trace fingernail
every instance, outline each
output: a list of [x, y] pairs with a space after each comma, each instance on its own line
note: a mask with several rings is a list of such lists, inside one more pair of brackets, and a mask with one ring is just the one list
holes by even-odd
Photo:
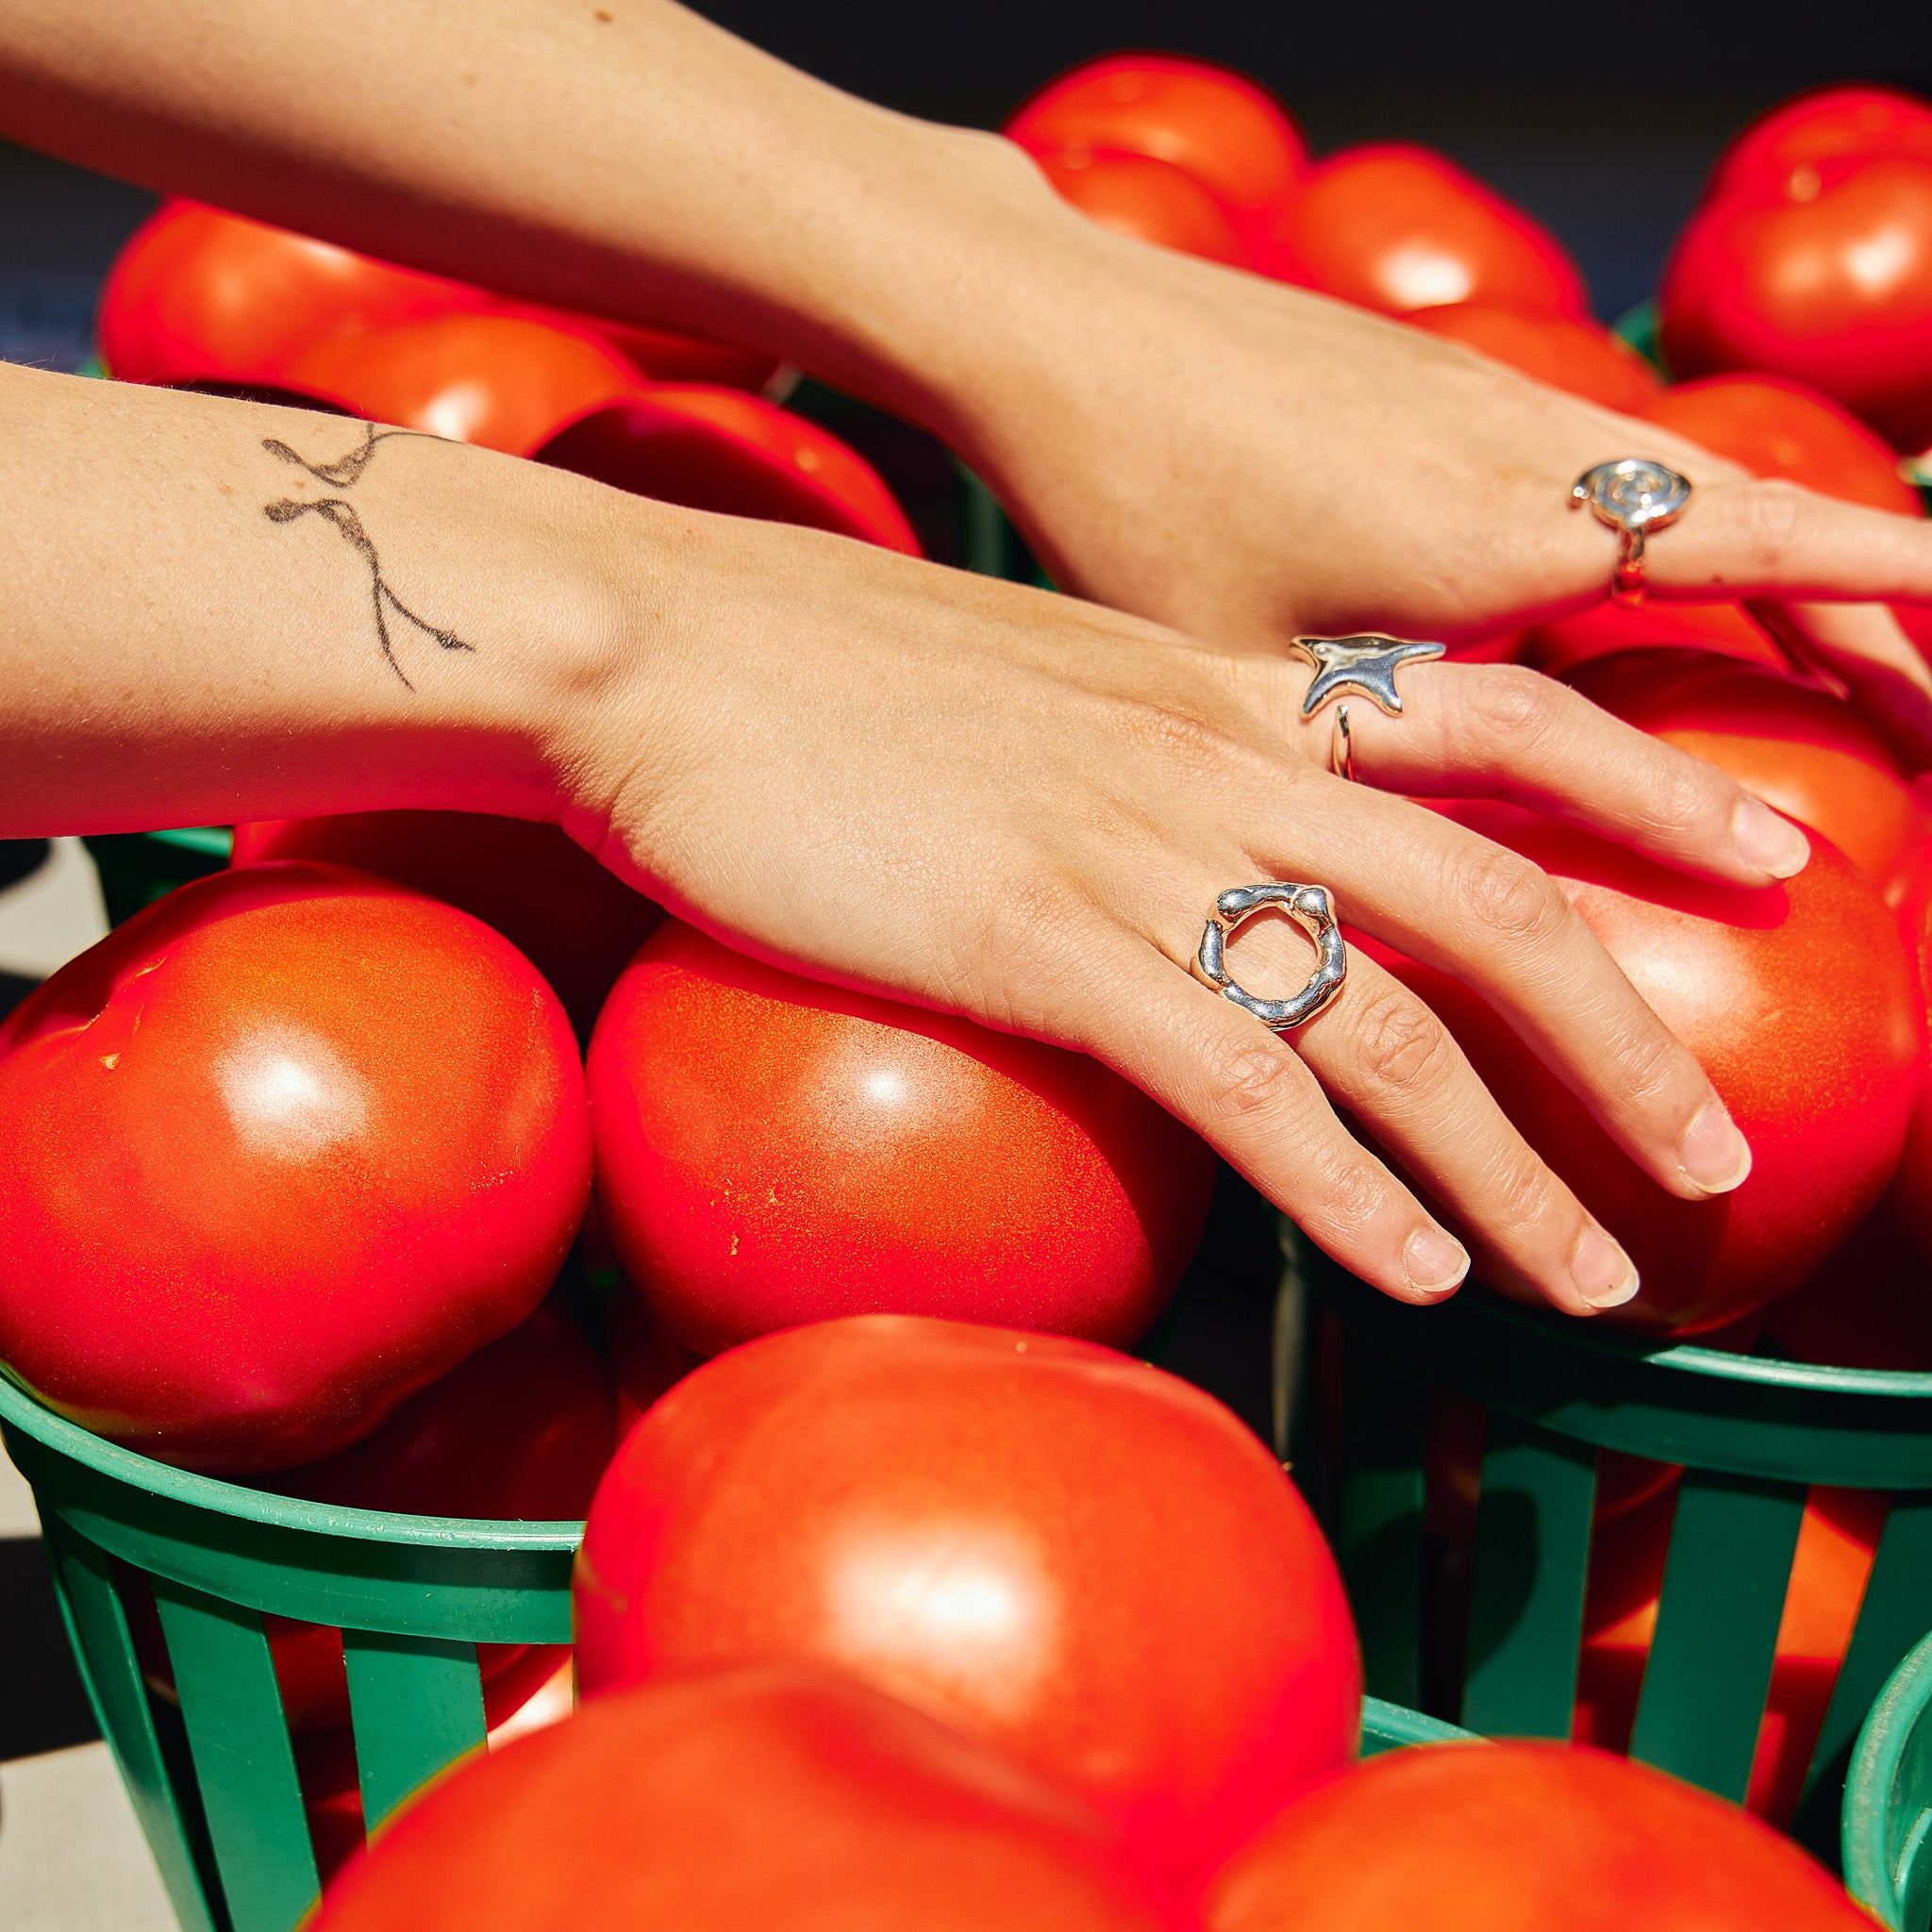
[[1470, 1257], [1460, 1243], [1440, 1227], [1430, 1224], [1419, 1228], [1409, 1237], [1405, 1249], [1405, 1268], [1410, 1289], [1419, 1295], [1441, 1297], [1455, 1290], [1469, 1273]]
[[1693, 1186], [1706, 1194], [1721, 1194], [1734, 1190], [1745, 1180], [1752, 1168], [1751, 1149], [1720, 1100], [1707, 1102], [1684, 1135], [1678, 1149], [1681, 1170]]
[[1789, 878], [1803, 870], [1808, 861], [1810, 845], [1800, 829], [1757, 798], [1743, 798], [1734, 811], [1732, 831], [1735, 849], [1746, 863], [1777, 879]]
[[1599, 1227], [1588, 1227], [1577, 1242], [1571, 1264], [1573, 1278], [1581, 1299], [1593, 1309], [1607, 1309], [1624, 1305], [1636, 1295], [1640, 1285], [1638, 1272], [1621, 1247]]

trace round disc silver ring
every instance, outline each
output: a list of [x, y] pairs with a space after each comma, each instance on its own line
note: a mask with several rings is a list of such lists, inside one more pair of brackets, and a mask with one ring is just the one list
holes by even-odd
[[1595, 465], [1579, 476], [1571, 491], [1573, 504], [1587, 505], [1597, 521], [1618, 533], [1618, 555], [1612, 576], [1611, 601], [1626, 608], [1640, 608], [1645, 596], [1646, 535], [1668, 527], [1685, 511], [1693, 489], [1686, 476], [1655, 460], [1628, 458]]
[[[1221, 891], [1208, 918], [1193, 964], [1194, 976], [1278, 1034], [1300, 1026], [1317, 1015], [1341, 992], [1347, 974], [1346, 951], [1328, 888], [1319, 885], [1286, 882], [1270, 882]], [[1307, 933], [1316, 947], [1317, 965], [1305, 986], [1286, 1000], [1266, 1000], [1249, 992], [1231, 979], [1224, 963], [1225, 941], [1247, 918], [1268, 907], [1278, 907]]]

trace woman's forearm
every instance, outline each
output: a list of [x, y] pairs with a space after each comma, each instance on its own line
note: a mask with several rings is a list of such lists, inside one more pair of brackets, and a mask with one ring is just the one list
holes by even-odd
[[1030, 224], [1057, 233], [1076, 225], [1017, 151], [991, 138], [910, 120], [824, 87], [665, 0], [436, 0], [399, 8], [380, 0], [337, 0], [330, 7], [262, 6], [256, 0], [124, 0], [98, 11], [50, 0], [12, 0], [0, 13], [0, 129], [16, 139], [159, 190], [191, 194], [376, 254], [527, 295], [646, 322], [670, 322], [758, 346], [922, 418], [944, 412], [935, 396], [966, 340], [1006, 321], [1014, 285], [991, 266]]
[[[332, 417], [86, 381], [0, 365], [0, 837], [127, 828], [370, 806], [464, 806], [542, 817], [558, 811], [557, 724], [570, 692], [613, 662], [620, 629], [613, 572], [648, 582], [656, 546], [671, 544], [690, 515], [478, 450]], [[622, 636], [633, 650], [648, 627], [648, 602], [625, 600]]]

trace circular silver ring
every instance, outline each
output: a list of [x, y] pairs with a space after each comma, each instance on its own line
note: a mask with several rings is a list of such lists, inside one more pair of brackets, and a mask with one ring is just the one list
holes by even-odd
[[1628, 458], [1596, 465], [1580, 475], [1570, 491], [1573, 505], [1587, 505], [1599, 523], [1618, 533], [1618, 556], [1612, 572], [1611, 600], [1623, 608], [1635, 608], [1643, 603], [1646, 588], [1645, 537], [1674, 525], [1687, 507], [1693, 489], [1688, 477], [1652, 459]]
[[1344, 702], [1338, 706], [1335, 713], [1331, 747], [1331, 770], [1335, 775], [1351, 782], [1355, 781], [1353, 739], [1350, 725], [1348, 705]]
[[[1193, 964], [1194, 974], [1202, 982], [1278, 1034], [1299, 1026], [1315, 1017], [1341, 992], [1347, 974], [1347, 956], [1329, 890], [1322, 885], [1271, 882], [1221, 891], [1208, 916]], [[1284, 1000], [1262, 1000], [1235, 983], [1224, 969], [1225, 941], [1249, 917], [1268, 906], [1279, 906], [1313, 941], [1317, 957], [1316, 968], [1300, 991]]]

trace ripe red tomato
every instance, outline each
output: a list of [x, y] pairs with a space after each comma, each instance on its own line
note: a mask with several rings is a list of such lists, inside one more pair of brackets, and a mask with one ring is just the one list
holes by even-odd
[[917, 538], [887, 485], [862, 458], [828, 431], [759, 397], [716, 387], [663, 384], [622, 406], [591, 415], [558, 434], [536, 453], [540, 460], [641, 494], [691, 508], [802, 525], [868, 541], [912, 557], [923, 554]]
[[1181, 1932], [1180, 1911], [1119, 1869], [1106, 1827], [1074, 1800], [888, 1696], [824, 1673], [786, 1670], [732, 1673], [622, 1694], [464, 1768], [417, 1799], [325, 1895], [311, 1932], [550, 1932], [575, 1925], [736, 1932], [759, 1925], [801, 1929], [920, 1927], [922, 1932]]
[[1868, 86], [1834, 86], [1805, 92], [1770, 109], [1737, 136], [1720, 158], [1704, 192], [1707, 201], [1769, 192], [1800, 198], [1815, 190], [1824, 172], [1860, 160], [1883, 158], [1932, 160], [1932, 102], [1901, 90]]
[[872, 995], [839, 990], [750, 959], [675, 922], [648, 941], [608, 1000], [588, 1055], [604, 1223], [623, 1266], [681, 1342], [706, 1356], [769, 1330], [838, 1315], [878, 1311], [1005, 1321], [1124, 1345], [1140, 1339], [1173, 1291], [1204, 1225], [1216, 1161], [1203, 1141], [1119, 1075], [1084, 1056]]
[[[1744, 1802], [1747, 1809], [1779, 1826], [1790, 1825], [1859, 1610], [1889, 1505], [1886, 1492], [1820, 1487], [1810, 1490], [1796, 1545]], [[1572, 1735], [1577, 1741], [1627, 1751], [1657, 1620], [1677, 1496], [1674, 1482], [1616, 1521], [1599, 1519], [1593, 1534]]]
[[1532, 627], [1525, 638], [1521, 659], [1550, 675], [1567, 677], [1583, 664], [1616, 654], [1671, 645], [1763, 666], [1783, 675], [1791, 672], [1790, 662], [1769, 634], [1739, 605], [1668, 602], [1653, 599], [1633, 610], [1607, 601]]
[[[1923, 1061], [1921, 1086], [1901, 1156], [1884, 1204], [1885, 1215], [1922, 1257], [1932, 1260], [1932, 1060]], [[1932, 832], [1914, 844], [1894, 882], [1893, 903], [1902, 934], [1916, 969], [1928, 1027], [1932, 1027]], [[1914, 792], [1924, 800], [1927, 791], [1922, 780]]]
[[1776, 808], [1828, 839], [1885, 893], [1927, 824], [1888, 745], [1853, 707], [1829, 693], [1779, 674], [1698, 651], [1658, 648], [1597, 658], [1568, 675], [1574, 688], [1618, 717], [1717, 766]]
[[1784, 477], [1831, 496], [1914, 518], [1924, 514], [1918, 492], [1899, 475], [1894, 456], [1885, 442], [1836, 403], [1794, 381], [1757, 375], [1724, 375], [1676, 385], [1655, 395], [1638, 413], [1744, 466], [1759, 475]]
[[1549, 232], [1441, 156], [1424, 148], [1384, 143], [1347, 150], [1315, 167], [1287, 209], [1279, 230], [1283, 277], [1369, 308], [1400, 315], [1449, 304], [1475, 303], [1535, 314], [1583, 316], [1589, 308], [1581, 275], [1568, 254]]
[[104, 364], [119, 379], [158, 384], [290, 390], [291, 362], [331, 334], [391, 328], [459, 312], [513, 315], [608, 341], [640, 374], [662, 380], [726, 383], [755, 389], [767, 383], [779, 366], [771, 356], [718, 342], [500, 298], [474, 285], [397, 266], [307, 236], [191, 202], [171, 199], [126, 242], [105, 281], [97, 316], [97, 343]]
[[379, 261], [319, 241], [184, 200], [169, 200], [125, 243], [104, 282], [96, 320], [97, 343], [104, 365], [118, 379], [153, 384], [208, 384], [274, 389], [289, 387], [289, 365], [305, 349], [331, 331], [388, 328], [484, 307], [490, 298], [467, 285]]
[[1909, 962], [1880, 895], [1824, 839], [1814, 838], [1810, 865], [1786, 885], [1751, 891], [1693, 881], [1619, 848], [1506, 806], [1467, 806], [1453, 815], [1533, 859], [1560, 881], [1585, 921], [1646, 1001], [1702, 1063], [1753, 1148], [1754, 1170], [1737, 1191], [1697, 1203], [1670, 1196], [1631, 1162], [1534, 1053], [1464, 984], [1360, 940], [1418, 991], [1448, 1025], [1524, 1135], [1627, 1250], [1643, 1278], [1638, 1298], [1601, 1319], [1642, 1330], [1692, 1332], [1719, 1327], [1796, 1286], [1839, 1244], [1874, 1204], [1895, 1165], [1919, 1080], [1924, 1024]]
[[1763, 1331], [1777, 1355], [1804, 1363], [1850, 1368], [1932, 1372], [1932, 1291], [1923, 1260], [1882, 1213], [1869, 1218], [1841, 1248], [1801, 1287], [1763, 1310]]
[[451, 908], [336, 866], [292, 865], [218, 874], [172, 892], [62, 969], [0, 1025], [0, 1361], [49, 1406], [112, 1439], [190, 1468], [269, 1469], [314, 1460], [365, 1436], [406, 1398], [530, 1315], [557, 1273], [584, 1210], [591, 1155], [582, 1081], [565, 1015], [528, 962], [496, 934]]
[[1458, 302], [1415, 309], [1407, 319], [1431, 333], [1459, 342], [1552, 386], [1626, 413], [1639, 413], [1664, 387], [1658, 372], [1624, 340], [1591, 320], [1560, 315], [1532, 314], [1474, 302]]
[[663, 919], [661, 908], [617, 878], [558, 826], [480, 813], [399, 810], [243, 824], [235, 828], [232, 863], [239, 866], [286, 859], [322, 859], [348, 865], [399, 882], [456, 907], [497, 930], [528, 958], [557, 992], [580, 1040], [588, 1041], [598, 1010], [625, 965]]
[[626, 403], [641, 393], [643, 383], [625, 357], [593, 336], [521, 316], [493, 313], [448, 314], [405, 326], [330, 335], [290, 361], [285, 386], [326, 401], [359, 418], [408, 427], [526, 457], [585, 415]]
[[631, 1284], [621, 1278], [609, 1300], [608, 1338], [612, 1372], [617, 1381], [617, 1433], [621, 1439], [658, 1399], [690, 1373], [703, 1359], [680, 1344]]
[[1721, 1800], [1650, 1768], [1584, 1747], [1515, 1740], [1509, 1742], [1394, 1751], [1361, 1765], [1285, 1811], [1216, 1876], [1206, 1897], [1206, 1932], [1870, 1932], [1870, 1922], [1835, 1881], [1790, 1841]]
[[1121, 54], [1089, 61], [1048, 84], [1021, 107], [1007, 124], [1005, 134], [1037, 158], [1081, 149], [1141, 155], [1187, 171], [1208, 191], [1251, 240], [1264, 233], [1293, 195], [1307, 167], [1306, 148], [1295, 125], [1273, 95], [1238, 74], [1201, 61], [1147, 54]]
[[1231, 217], [1195, 176], [1166, 161], [1139, 154], [1098, 151], [1084, 146], [1050, 151], [1035, 158], [1059, 196], [1102, 225], [1157, 245], [1233, 266], [1250, 266], [1250, 247]]
[[1865, 162], [1805, 194], [1733, 196], [1707, 204], [1692, 215], [1666, 265], [1658, 295], [1661, 343], [1672, 369], [1686, 378], [1742, 368], [1794, 378], [1841, 404], [1903, 451], [1917, 451], [1932, 441], [1932, 160], [1880, 159]]
[[1256, 1826], [1283, 1800], [1355, 1754], [1361, 1684], [1353, 1625], [1327, 1544], [1278, 1464], [1230, 1413], [1197, 1390], [1146, 1364], [1058, 1337], [923, 1319], [871, 1316], [772, 1335], [703, 1366], [659, 1401], [625, 1439], [595, 1498], [575, 1583], [579, 1684], [588, 1697], [625, 1684], [741, 1663], [801, 1659], [845, 1670], [911, 1700], [1085, 1796], [1118, 1822], [1140, 1861], [1179, 1876], [1200, 1870]]

